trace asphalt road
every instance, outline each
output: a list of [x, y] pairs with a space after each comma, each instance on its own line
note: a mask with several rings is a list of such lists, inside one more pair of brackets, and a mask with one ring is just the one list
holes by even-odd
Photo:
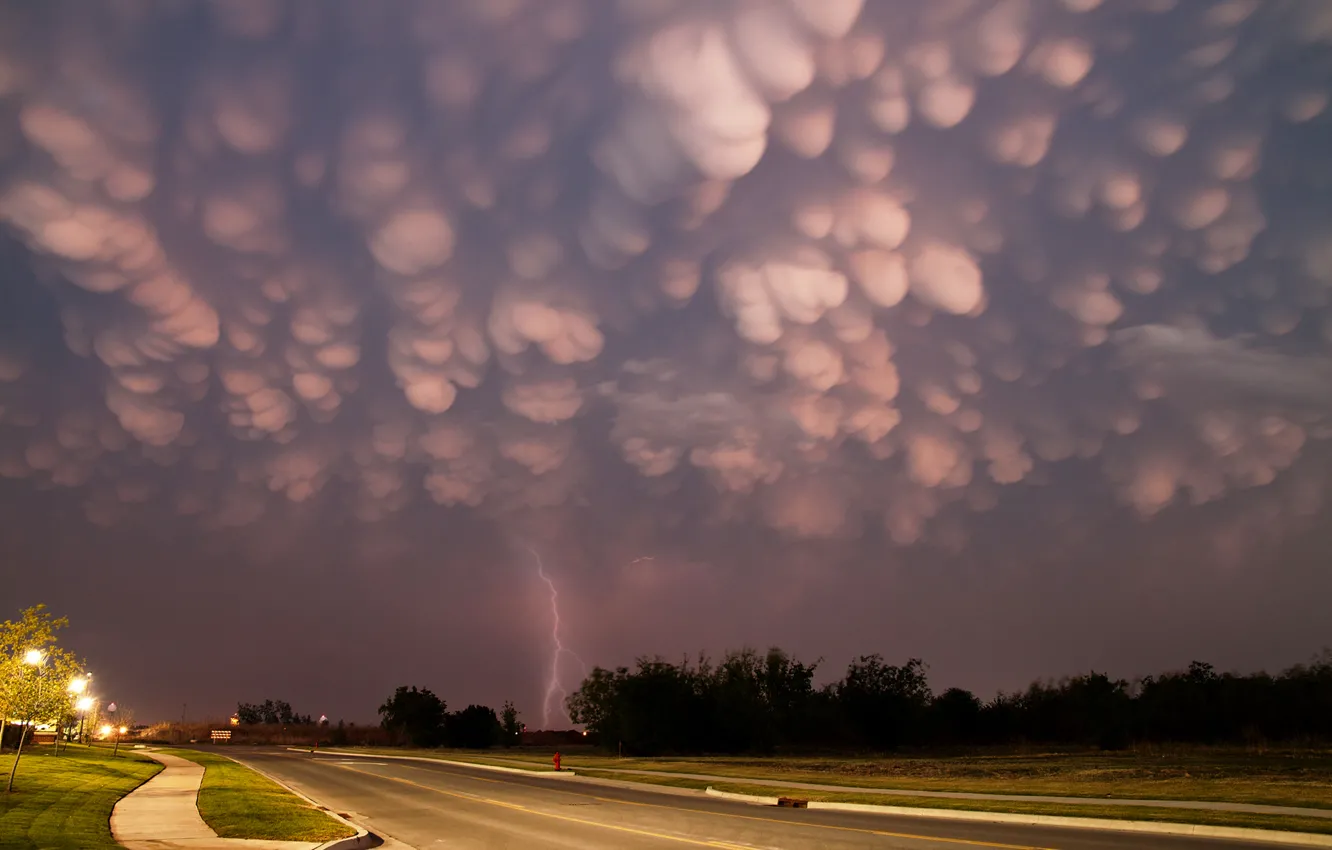
[[274, 749], [237, 749], [226, 753], [271, 774], [335, 811], [349, 815], [372, 831], [423, 850], [445, 848], [534, 850], [540, 848], [643, 850], [647, 848], [787, 848], [957, 850], [968, 848], [1047, 848], [1051, 850], [1126, 850], [1130, 848], [1161, 848], [1167, 850], [1220, 850], [1273, 845], [1109, 832], [947, 821], [867, 814], [770, 808], [641, 788], [619, 788], [411, 761], [306, 754]]

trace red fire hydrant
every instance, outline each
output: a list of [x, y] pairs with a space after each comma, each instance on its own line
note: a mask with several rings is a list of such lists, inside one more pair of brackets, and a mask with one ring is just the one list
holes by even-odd
[[556, 752], [553, 757], [554, 767], [556, 771], [561, 771], [561, 757], [559, 752]]

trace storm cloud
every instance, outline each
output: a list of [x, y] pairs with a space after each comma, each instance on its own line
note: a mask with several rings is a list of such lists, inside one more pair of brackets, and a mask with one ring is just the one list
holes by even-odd
[[604, 511], [633, 545], [656, 535], [767, 528], [788, 540], [835, 547], [868, 536], [887, 546], [961, 551], [995, 506], [1078, 475], [1060, 503], [1110, 498], [1138, 522], [1253, 490], [1282, 517], [1322, 511], [1332, 395], [1332, 8], [1322, 0], [710, 0], [488, 0], [125, 2], [0, 4], [0, 218], [13, 238], [0, 359], [0, 475], [78, 494], [89, 520], [109, 527], [173, 513], [210, 528], [244, 528], [285, 507], [307, 504], [372, 525], [423, 509], [549, 531], [570, 511]]

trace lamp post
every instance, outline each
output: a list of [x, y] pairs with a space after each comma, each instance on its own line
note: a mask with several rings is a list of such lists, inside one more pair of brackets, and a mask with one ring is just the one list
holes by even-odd
[[[116, 734], [113, 756], [114, 758], [118, 751], [119, 741], [119, 727], [112, 726], [108, 727], [112, 733]], [[117, 706], [115, 702], [108, 703], [107, 710], [108, 714], [114, 715], [117, 710]]]
[[[83, 701], [82, 694], [86, 691], [88, 683], [88, 676], [72, 678], [67, 688], [70, 697], [75, 700], [75, 705]], [[66, 717], [62, 709], [62, 714], [58, 721], [56, 741], [56, 753], [59, 754], [59, 746], [61, 737], [64, 737]]]
[[91, 697], [86, 696], [79, 699], [76, 703], [76, 708], [80, 713], [79, 722], [78, 739], [80, 743], [84, 743], [84, 725], [87, 712], [93, 708], [95, 704], [95, 700]]
[[[39, 692], [34, 695], [28, 715], [27, 721], [20, 731], [20, 737], [16, 754], [8, 779], [6, 794], [11, 793], [25, 738], [28, 727], [33, 723], [32, 717], [35, 712], [40, 694], [40, 678], [37, 687]], [[30, 649], [24, 655], [23, 664], [39, 669], [38, 676], [40, 676], [40, 669], [44, 666], [46, 659], [46, 653], [39, 649]]]

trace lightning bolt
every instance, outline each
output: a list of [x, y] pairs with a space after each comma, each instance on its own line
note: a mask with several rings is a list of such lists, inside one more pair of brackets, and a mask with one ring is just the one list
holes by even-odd
[[550, 729], [551, 700], [557, 700], [556, 704], [569, 720], [563, 705], [569, 693], [562, 682], [560, 671], [561, 656], [567, 655], [576, 660], [586, 674], [586, 665], [579, 656], [563, 644], [561, 633], [561, 620], [558, 601], [558, 591], [554, 581], [546, 572], [540, 554], [533, 546], [526, 547], [535, 559], [538, 577], [549, 588], [552, 622], [551, 636], [553, 645], [550, 670], [543, 701], [543, 729]]

